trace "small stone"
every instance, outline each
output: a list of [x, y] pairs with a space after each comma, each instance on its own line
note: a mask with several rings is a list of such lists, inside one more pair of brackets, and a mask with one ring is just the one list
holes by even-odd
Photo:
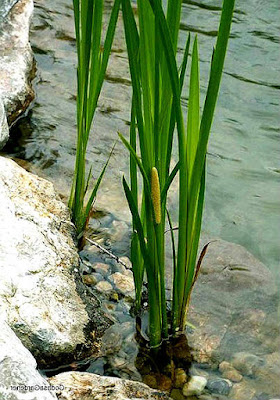
[[132, 264], [129, 258], [125, 256], [121, 257], [120, 256], [120, 261], [122, 261], [126, 266], [126, 268], [131, 269], [132, 269]]
[[88, 275], [83, 275], [82, 278], [83, 283], [87, 285], [96, 285], [98, 281], [97, 281], [96, 277], [90, 274]]
[[117, 290], [121, 292], [123, 295], [127, 295], [128, 294], [134, 290], [134, 280], [130, 277], [122, 274], [118, 272], [112, 274], [109, 278], [114, 284]]
[[219, 369], [222, 374], [222, 377], [236, 383], [240, 382], [243, 378], [243, 376], [228, 362], [224, 361], [219, 365]]
[[223, 372], [222, 377], [231, 381], [235, 383], [236, 383], [240, 382], [243, 378], [243, 376], [234, 368], [230, 368], [232, 369], [226, 370], [227, 371]]
[[244, 375], [246, 375], [252, 377], [254, 376], [257, 369], [264, 364], [264, 360], [261, 358], [253, 354], [245, 352], [235, 353], [232, 363], [232, 364], [236, 369]]
[[95, 287], [99, 292], [106, 293], [106, 294], [110, 293], [113, 289], [112, 285], [109, 282], [105, 281], [100, 281]]
[[226, 372], [224, 371], [228, 370], [232, 368], [232, 366], [229, 362], [225, 361], [221, 362], [219, 365], [219, 369], [221, 373]]
[[102, 263], [98, 263], [94, 265], [93, 268], [95, 271], [103, 276], [104, 276], [108, 275], [110, 267], [109, 266], [109, 265]]
[[250, 383], [249, 383], [245, 381], [240, 382], [242, 383], [238, 383], [234, 385], [232, 390], [231, 392], [231, 396], [233, 399], [242, 400], [252, 400], [256, 392], [256, 390], [252, 387], [251, 387]]
[[192, 376], [189, 382], [185, 383], [183, 387], [183, 392], [184, 396], [200, 395], [203, 391], [207, 383], [207, 379], [203, 377], [199, 376]]
[[232, 386], [232, 382], [226, 379], [216, 378], [212, 379], [210, 379], [207, 383], [207, 389], [213, 393], [218, 394], [224, 395], [228, 395]]
[[133, 280], [133, 272], [132, 271], [127, 269], [125, 272], [125, 275], [131, 277]]
[[175, 388], [182, 388], [186, 382], [187, 380], [187, 375], [183, 368], [177, 368], [175, 371], [175, 382], [174, 384]]

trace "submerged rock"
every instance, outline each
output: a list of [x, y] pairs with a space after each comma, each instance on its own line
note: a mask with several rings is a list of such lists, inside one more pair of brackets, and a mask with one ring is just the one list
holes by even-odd
[[0, 95], [4, 104], [9, 125], [15, 121], [19, 115], [24, 112], [34, 97], [34, 93], [31, 85], [31, 81], [34, 76], [34, 62], [33, 55], [29, 41], [29, 32], [30, 22], [33, 10], [33, 0], [6, 1], [6, 5], [2, 10], [3, 17], [0, 21]]
[[[38, 388], [49, 387], [50, 385], [39, 373], [36, 368], [36, 361], [29, 351], [25, 348], [12, 330], [3, 320], [0, 320], [0, 387], [0, 396], [1, 400], [20, 400], [24, 399], [41, 400], [50, 400], [57, 399], [54, 391], [44, 389], [38, 390]], [[30, 390], [25, 387], [36, 387], [37, 389]], [[21, 389], [18, 387], [24, 385]]]
[[106, 399], [111, 400], [134, 400], [138, 399], [145, 400], [166, 400], [171, 399], [165, 394], [152, 389], [142, 383], [117, 378], [109, 377], [105, 377], [89, 373], [67, 372], [48, 379], [52, 385], [63, 385], [64, 389], [61, 391], [57, 391], [57, 395], [60, 400], [87, 400], [91, 399], [100, 400]]
[[[72, 270], [77, 270], [79, 260], [73, 237], [73, 227], [70, 221], [68, 209], [55, 194], [52, 184], [25, 171], [11, 160], [0, 157], [0, 196], [1, 200], [0, 219], [0, 313], [4, 315], [8, 324], [41, 364], [66, 363], [85, 351], [90, 345], [93, 334], [97, 336], [109, 326], [99, 307], [97, 300], [92, 296], [90, 305], [84, 303], [78, 293]], [[91, 313], [91, 321], [87, 311]]]
[[228, 395], [232, 386], [232, 382], [226, 379], [217, 378], [213, 378], [208, 381], [206, 386], [209, 391], [215, 394]]

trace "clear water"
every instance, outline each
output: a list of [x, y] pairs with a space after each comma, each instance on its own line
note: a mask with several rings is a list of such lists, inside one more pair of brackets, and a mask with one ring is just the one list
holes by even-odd
[[[203, 232], [212, 237], [218, 237], [241, 244], [252, 252], [274, 271], [278, 271], [280, 230], [279, 185], [279, 83], [280, 73], [279, 30], [280, 14], [278, 0], [251, 0], [245, 1], [237, 0], [232, 30], [220, 95], [209, 147], [206, 201]], [[75, 66], [76, 60], [72, 9], [70, 0], [35, 0], [35, 12], [31, 34], [31, 40], [38, 66], [36, 85], [37, 96], [29, 114], [15, 126], [13, 139], [4, 150], [12, 156], [25, 161], [25, 167], [53, 181], [59, 192], [66, 198], [69, 193], [74, 162], [76, 129], [75, 124]], [[93, 165], [94, 175], [98, 175], [117, 137], [117, 130], [128, 133], [130, 88], [128, 67], [122, 29], [120, 24], [113, 50], [113, 54], [96, 117], [92, 137], [89, 144], [88, 162]], [[179, 46], [183, 49], [188, 29], [199, 35], [202, 90], [204, 95], [206, 78], [209, 70], [209, 62], [217, 30], [221, 1], [193, 0], [184, 2]], [[127, 154], [122, 145], [118, 142], [97, 203], [98, 207], [109, 211], [121, 219], [128, 221], [130, 217], [122, 191], [120, 179], [123, 173], [127, 173]]]

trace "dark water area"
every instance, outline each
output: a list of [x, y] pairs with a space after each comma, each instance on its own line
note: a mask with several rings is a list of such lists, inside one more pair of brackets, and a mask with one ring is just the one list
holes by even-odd
[[[234, 15], [231, 35], [217, 108], [208, 151], [208, 165], [206, 199], [203, 228], [204, 233], [211, 237], [218, 237], [243, 245], [277, 274], [279, 263], [279, 241], [280, 237], [279, 178], [280, 169], [279, 160], [279, 83], [280, 73], [279, 30], [280, 14], [278, 0], [272, 0], [268, 3], [257, 0], [243, 2], [237, 0]], [[54, 182], [56, 188], [66, 200], [70, 190], [75, 153], [76, 125], [75, 95], [76, 91], [75, 72], [76, 57], [75, 40], [71, 2], [64, 0], [35, 0], [35, 10], [31, 32], [31, 42], [37, 63], [36, 99], [28, 114], [14, 126], [12, 138], [4, 151], [24, 164], [26, 168]], [[93, 174], [97, 177], [102, 168], [117, 137], [117, 130], [127, 134], [130, 112], [129, 105], [131, 92], [128, 66], [121, 22], [117, 32], [110, 63], [95, 119], [87, 156], [88, 164], [93, 166]], [[216, 37], [220, 12], [221, 1], [191, 1], [183, 2], [178, 58], [180, 59], [188, 31], [198, 35], [200, 56], [202, 102], [204, 98], [212, 50]], [[121, 143], [117, 142], [114, 154], [110, 162], [96, 205], [120, 220], [129, 222], [130, 218], [121, 186], [121, 176], [128, 173], [128, 154]], [[187, 90], [186, 87], [183, 102], [185, 110], [187, 105]], [[108, 219], [98, 221], [107, 228]]]

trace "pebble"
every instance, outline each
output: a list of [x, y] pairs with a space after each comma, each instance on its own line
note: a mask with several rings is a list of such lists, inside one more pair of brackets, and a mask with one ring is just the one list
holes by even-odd
[[231, 381], [236, 383], [240, 382], [243, 378], [243, 376], [228, 362], [224, 361], [219, 365], [219, 369], [222, 374], [222, 376], [223, 378], [231, 380]]
[[222, 377], [226, 379], [231, 381], [232, 382], [237, 383], [242, 381], [243, 377], [235, 368], [233, 368], [226, 371], [222, 374]]
[[95, 271], [103, 276], [107, 276], [109, 272], [109, 268], [110, 269], [109, 265], [102, 263], [98, 263], [94, 265], [93, 264], [93, 268]]
[[110, 293], [113, 289], [112, 285], [109, 282], [105, 281], [100, 281], [95, 287], [99, 292], [106, 293], [106, 294]]
[[124, 296], [125, 295], [129, 294], [134, 291], [134, 281], [132, 277], [124, 275], [118, 272], [114, 273], [115, 274], [110, 275], [109, 280], [114, 283], [115, 286], [117, 290], [121, 292]]
[[240, 383], [234, 384], [233, 388], [231, 392], [231, 396], [233, 399], [244, 400], [252, 400], [255, 395], [256, 391], [256, 390], [251, 387], [251, 384], [245, 381], [243, 381]]
[[175, 371], [175, 380], [174, 384], [175, 388], [181, 388], [183, 387], [187, 380], [187, 375], [183, 368], [177, 368]]
[[207, 383], [207, 389], [213, 393], [218, 394], [224, 395], [228, 395], [232, 386], [232, 384], [229, 380], [225, 379], [217, 378], [212, 378], [214, 379], [210, 379]]
[[203, 391], [207, 383], [207, 379], [203, 377], [199, 376], [192, 376], [189, 382], [185, 383], [183, 387], [183, 395], [185, 396], [200, 395]]
[[120, 260], [125, 264], [128, 269], [132, 269], [132, 264], [129, 258], [125, 256], [121, 257], [120, 256]]
[[91, 274], [87, 274], [89, 275], [83, 275], [82, 278], [83, 283], [87, 285], [96, 285], [98, 281], [97, 280], [95, 276]]
[[244, 375], [250, 376], [250, 377], [254, 376], [256, 371], [260, 366], [264, 364], [264, 360], [261, 358], [253, 354], [245, 352], [241, 352], [235, 354], [232, 361], [232, 365], [240, 372]]

